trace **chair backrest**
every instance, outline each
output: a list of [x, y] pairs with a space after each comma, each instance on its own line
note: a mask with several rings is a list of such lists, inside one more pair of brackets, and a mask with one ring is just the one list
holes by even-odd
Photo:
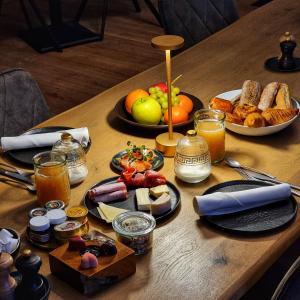
[[219, 30], [227, 26], [239, 18], [235, 2], [235, 0], [159, 0], [159, 10], [166, 34], [181, 35], [185, 40], [184, 50], [189, 47], [204, 39]]
[[49, 117], [49, 111], [45, 100], [37, 84], [30, 74], [21, 69], [13, 69], [0, 72], [0, 137], [5, 136], [11, 136], [18, 135], [45, 120]]

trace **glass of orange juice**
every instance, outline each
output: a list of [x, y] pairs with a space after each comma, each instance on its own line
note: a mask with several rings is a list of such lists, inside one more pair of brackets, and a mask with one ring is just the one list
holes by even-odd
[[224, 122], [225, 118], [225, 114], [222, 111], [210, 109], [202, 109], [195, 112], [194, 117], [194, 125], [198, 135], [204, 137], [208, 145], [210, 153], [212, 163], [217, 163], [223, 160], [225, 156], [225, 126]]
[[67, 206], [70, 200], [70, 186], [66, 157], [64, 153], [56, 151], [47, 151], [35, 155], [33, 159], [34, 163], [35, 175], [35, 181], [37, 192], [37, 198], [38, 202], [42, 207], [47, 202], [51, 200], [62, 200]]

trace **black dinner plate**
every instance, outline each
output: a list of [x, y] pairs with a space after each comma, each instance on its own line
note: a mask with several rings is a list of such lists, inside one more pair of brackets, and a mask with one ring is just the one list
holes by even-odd
[[[147, 129], [167, 129], [168, 125], [167, 124], [159, 125], [150, 125], [137, 123], [127, 111], [126, 111], [125, 107], [125, 103], [126, 95], [119, 100], [115, 106], [114, 110], [119, 118], [125, 122], [131, 125], [142, 128]], [[193, 122], [193, 118], [194, 112], [198, 110], [203, 108], [204, 106], [200, 99], [190, 94], [184, 92], [180, 92], [180, 94], [188, 96], [193, 102], [194, 107], [192, 111], [189, 115], [189, 119], [187, 121], [173, 125], [174, 128], [178, 127], [185, 126]]]
[[[287, 225], [293, 221], [297, 213], [297, 203], [292, 195], [288, 199], [259, 207], [239, 212], [216, 216], [204, 216], [203, 219], [210, 224], [222, 230], [233, 233], [246, 234], [261, 234], [275, 231]], [[230, 192], [246, 190], [266, 186], [271, 186], [272, 184], [257, 181], [245, 180], [236, 180], [215, 185], [204, 192], [204, 195], [216, 192]]]
[[[153, 150], [153, 151], [155, 154], [155, 156], [152, 163], [152, 170], [156, 170], [162, 167], [164, 163], [164, 158], [162, 154], [158, 151], [157, 150]], [[124, 155], [126, 154], [126, 150], [122, 151], [121, 151], [115, 155], [113, 157], [111, 162], [113, 167], [117, 170], [121, 172], [123, 171], [123, 170], [119, 163], [118, 159], [119, 159]]]
[[[49, 146], [45, 147], [39, 147], [15, 150], [11, 150], [6, 152], [8, 156], [12, 158], [16, 161], [20, 163], [25, 164], [32, 167], [33, 165], [33, 157], [37, 154], [46, 151], [50, 151], [52, 148], [52, 146]], [[24, 135], [33, 134], [47, 133], [54, 132], [62, 130], [64, 130], [75, 129], [71, 127], [59, 126], [49, 126], [51, 127], [35, 128], [25, 132]], [[88, 144], [84, 149], [86, 153], [89, 149], [91, 144], [91, 140], [89, 140]]]
[[[127, 188], [128, 192], [128, 198], [125, 200], [119, 200], [112, 202], [106, 204], [119, 208], [126, 209], [130, 211], [138, 211], [137, 206], [135, 192], [136, 188], [131, 187]], [[158, 221], [164, 219], [172, 214], [180, 204], [180, 193], [176, 187], [176, 186], [171, 183], [167, 181], [167, 185], [169, 189], [169, 193], [171, 197], [171, 209], [163, 214], [158, 216], [152, 215]], [[97, 209], [98, 205], [89, 199], [87, 191], [83, 199], [83, 203], [87, 208], [90, 214], [102, 221], [105, 222], [99, 214]], [[89, 188], [91, 189], [100, 185], [105, 184], [114, 183], [120, 177], [114, 177], [103, 180]]]

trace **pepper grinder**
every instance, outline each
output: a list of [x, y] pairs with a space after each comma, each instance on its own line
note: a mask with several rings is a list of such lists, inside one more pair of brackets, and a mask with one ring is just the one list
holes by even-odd
[[0, 251], [0, 300], [14, 300], [15, 298], [16, 281], [15, 280], [11, 275], [10, 277], [10, 267], [11, 267], [13, 263], [13, 259], [11, 255], [7, 253], [1, 253]]
[[281, 72], [289, 72], [296, 71], [300, 70], [300, 58], [295, 58], [294, 55], [294, 51], [297, 45], [295, 38], [290, 32], [286, 32], [281, 36], [279, 40], [280, 44], [281, 54], [279, 57], [274, 57], [267, 60], [266, 60], [265, 64], [266, 68], [272, 71]]
[[44, 296], [46, 292], [46, 288], [42, 276], [38, 274], [38, 272], [41, 266], [42, 262], [40, 257], [32, 253], [31, 249], [25, 249], [22, 254], [16, 259], [15, 266], [21, 275], [22, 278], [20, 283], [16, 289], [16, 295], [17, 299], [23, 299], [22, 296], [26, 295], [27, 298], [33, 300], [39, 300]]

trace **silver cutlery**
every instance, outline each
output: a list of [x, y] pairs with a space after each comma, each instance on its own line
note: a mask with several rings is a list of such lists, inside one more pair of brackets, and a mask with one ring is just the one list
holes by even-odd
[[262, 171], [260, 171], [250, 167], [242, 165], [237, 161], [229, 157], [225, 157], [224, 162], [231, 167], [236, 168], [240, 168], [255, 172], [259, 174], [265, 175], [266, 176], [272, 179], [275, 179], [276, 177], [272, 175]]
[[[272, 185], [282, 183], [280, 182], [272, 182], [261, 179], [259, 179], [250, 175], [248, 172], [250, 172], [239, 168], [236, 168], [236, 171], [241, 175], [243, 179], [250, 180], [254, 180], [260, 182], [264, 182], [274, 184]], [[291, 190], [292, 194], [300, 197], [300, 192], [293, 188], [291, 188]]]
[[27, 176], [31, 176], [35, 173], [32, 171], [26, 171], [4, 163], [0, 163], [0, 168], [5, 169], [5, 170], [17, 173], [21, 175]]
[[33, 185], [33, 182], [31, 178], [23, 175], [21, 175], [17, 173], [8, 171], [0, 168], [0, 175], [2, 175], [13, 179], [19, 181], [29, 184]]
[[29, 184], [23, 183], [25, 182], [16, 181], [11, 179], [0, 177], [0, 182], [8, 184], [14, 186], [19, 185], [17, 186], [21, 186], [31, 192], [35, 193], [36, 191], [36, 190], [35, 186]]

